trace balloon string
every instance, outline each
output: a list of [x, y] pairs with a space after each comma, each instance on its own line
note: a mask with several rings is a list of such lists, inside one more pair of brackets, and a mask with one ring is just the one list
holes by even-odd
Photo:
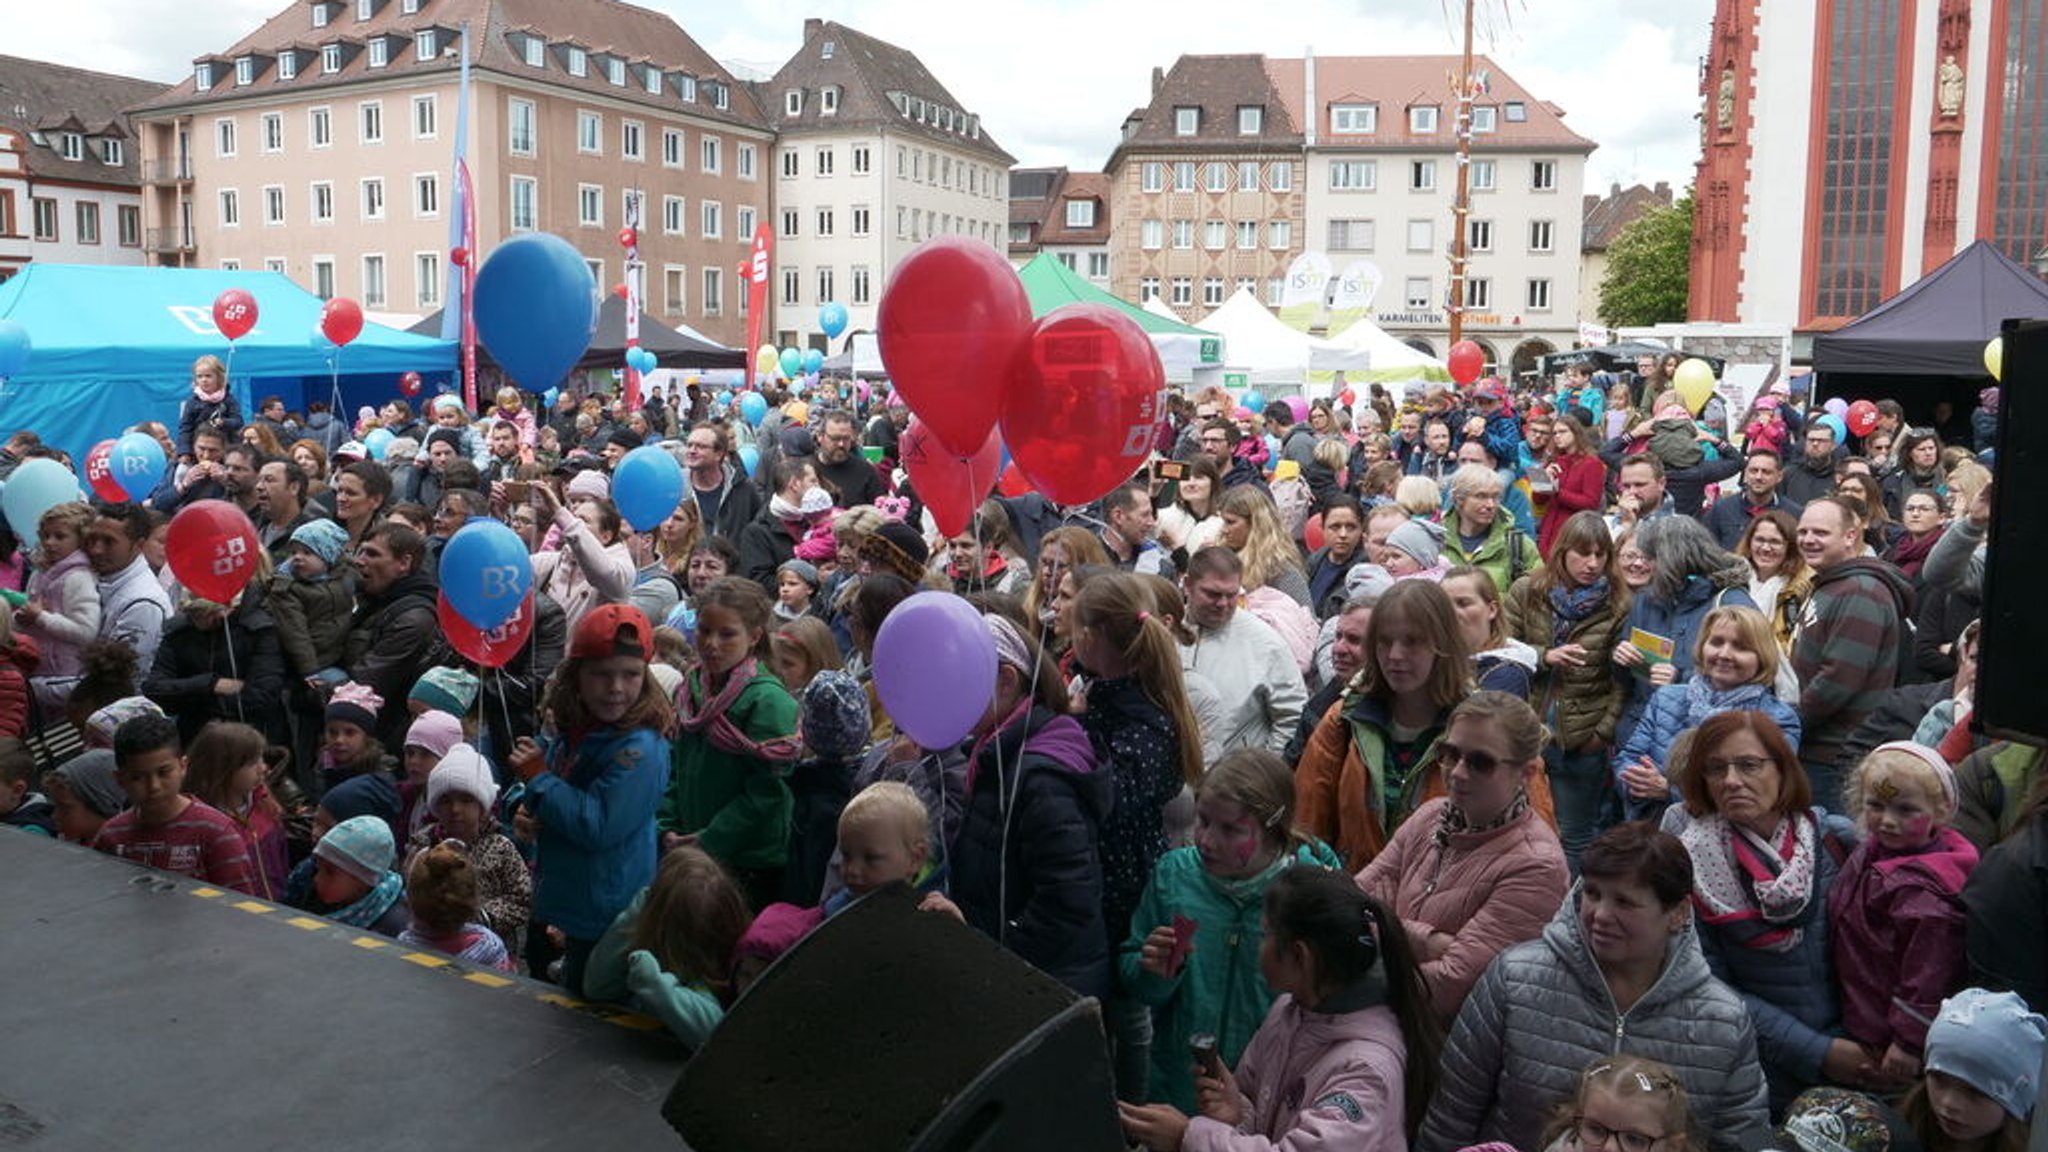
[[[508, 741], [516, 741], [512, 728], [513, 722], [504, 685], [505, 676], [502, 666], [494, 669], [495, 674], [494, 678]], [[499, 754], [509, 759], [510, 747]]]
[[[232, 633], [229, 621], [229, 616], [232, 610], [231, 605], [222, 617], [223, 636], [226, 643], [226, 653], [230, 669], [230, 678], [239, 682], [241, 678], [237, 666], [233, 649]], [[243, 702], [243, 694], [246, 690], [246, 685], [242, 685], [234, 697], [237, 720], [246, 724], [246, 718]]]

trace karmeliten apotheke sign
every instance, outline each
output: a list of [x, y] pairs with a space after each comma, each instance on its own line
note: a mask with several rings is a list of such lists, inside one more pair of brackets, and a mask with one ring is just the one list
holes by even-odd
[[[1374, 314], [1373, 319], [1381, 325], [1428, 326], [1442, 326], [1447, 322], [1443, 313], [1429, 312], [1389, 312]], [[1502, 326], [1506, 323], [1499, 314], [1487, 313], [1467, 313], [1464, 318], [1466, 325], [1487, 326]]]

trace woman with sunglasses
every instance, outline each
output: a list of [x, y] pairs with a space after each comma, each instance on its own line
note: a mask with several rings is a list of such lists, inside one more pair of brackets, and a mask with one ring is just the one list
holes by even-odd
[[1528, 783], [1542, 772], [1543, 726], [1527, 703], [1508, 693], [1480, 690], [1454, 709], [1437, 754], [1446, 794], [1421, 806], [1358, 878], [1359, 887], [1398, 915], [1429, 986], [1431, 1004], [1440, 1022], [1451, 1023], [1473, 985], [1502, 949], [1540, 935], [1570, 886], [1559, 838], [1529, 804]]
[[1904, 499], [1915, 492], [1926, 492], [1945, 502], [1948, 488], [1945, 474], [1940, 465], [1942, 444], [1934, 428], [1909, 426], [1896, 439], [1895, 470], [1883, 481], [1883, 500], [1887, 511], [1893, 516], [1901, 515]]
[[1745, 1000], [1756, 1031], [1758, 1056], [1769, 1081], [1772, 1109], [1778, 1112], [1803, 1090], [1826, 1082], [1861, 1089], [1875, 1088], [1877, 1060], [1852, 1041], [1839, 1037], [1840, 999], [1830, 971], [1826, 908], [1829, 891], [1856, 835], [1854, 823], [1812, 804], [1812, 787], [1790, 742], [1768, 713], [1733, 709], [1709, 717], [1694, 730], [1689, 750], [1671, 755], [1684, 806], [1666, 812], [1665, 826], [1679, 836], [1693, 862], [1693, 900], [1702, 950], [1716, 974]]

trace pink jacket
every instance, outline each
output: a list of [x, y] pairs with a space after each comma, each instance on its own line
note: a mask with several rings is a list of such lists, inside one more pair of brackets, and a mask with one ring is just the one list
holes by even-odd
[[40, 642], [43, 656], [37, 675], [43, 677], [74, 677], [82, 673], [82, 648], [97, 637], [102, 619], [101, 600], [96, 577], [89, 566], [86, 553], [81, 547], [48, 569], [36, 572], [29, 580], [27, 594], [44, 612], [38, 622], [22, 629]]
[[1288, 1152], [1406, 1152], [1404, 1089], [1405, 1045], [1396, 1017], [1386, 1005], [1338, 1015], [1323, 1015], [1299, 1008], [1289, 994], [1279, 997], [1234, 1071], [1244, 1120], [1234, 1129], [1208, 1117], [1193, 1118], [1182, 1140], [1182, 1152], [1249, 1152], [1272, 1149]]
[[1448, 1025], [1485, 969], [1498, 954], [1514, 944], [1537, 938], [1563, 902], [1570, 880], [1556, 833], [1530, 809], [1500, 828], [1453, 836], [1444, 847], [1434, 838], [1447, 800], [1440, 798], [1424, 803], [1398, 827], [1391, 841], [1356, 878], [1362, 890], [1388, 906], [1400, 918], [1420, 956], [1431, 932], [1443, 932], [1455, 937], [1449, 952], [1421, 965], [1438, 1018]]
[[1959, 893], [1978, 860], [1977, 848], [1953, 828], [1941, 828], [1932, 844], [1917, 852], [1890, 853], [1873, 839], [1863, 841], [1850, 856], [1827, 894], [1831, 944], [1841, 994], [1843, 1029], [1851, 1039], [1880, 1049], [1892, 1043], [1917, 1056], [1923, 1049], [1928, 1025], [1947, 996], [1963, 987], [1967, 978], [1965, 910]]

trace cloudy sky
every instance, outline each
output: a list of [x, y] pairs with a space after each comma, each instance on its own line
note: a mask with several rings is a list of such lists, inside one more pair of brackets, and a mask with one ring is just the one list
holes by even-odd
[[[1320, 55], [1452, 53], [1458, 49], [1456, 0], [1076, 0], [985, 0], [956, 8], [921, 0], [857, 0], [835, 8], [812, 0], [750, 0], [743, 4], [640, 0], [670, 14], [721, 61], [765, 75], [799, 47], [804, 17], [825, 16], [912, 50], [1022, 164], [1098, 169], [1110, 152], [1125, 113], [1144, 102], [1151, 69], [1186, 53], [1253, 52], [1299, 57], [1310, 46]], [[1710, 29], [1712, 0], [1480, 0], [1480, 48], [1538, 97], [1564, 107], [1570, 127], [1600, 144], [1590, 161], [1589, 192], [1615, 182], [1689, 182], [1696, 153], [1697, 74]], [[169, 81], [184, 74], [196, 54], [221, 50], [292, 0], [71, 0], [63, 5], [4, 0], [6, 35], [2, 52]]]

